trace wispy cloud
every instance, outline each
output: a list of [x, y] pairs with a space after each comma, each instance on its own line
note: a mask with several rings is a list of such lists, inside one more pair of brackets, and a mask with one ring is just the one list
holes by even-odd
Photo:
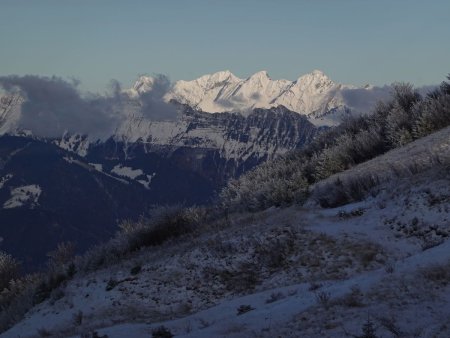
[[[124, 118], [124, 106], [129, 100], [128, 96], [123, 93], [119, 82], [112, 80], [107, 94], [103, 95], [89, 93], [82, 95], [78, 89], [79, 82], [75, 80], [68, 81], [56, 76], [50, 77], [31, 75], [22, 76], [12, 75], [0, 77], [0, 86], [7, 92], [19, 92], [23, 95], [25, 100], [22, 105], [22, 112], [19, 124], [21, 128], [31, 130], [35, 135], [45, 137], [59, 137], [65, 132], [86, 134], [93, 138], [103, 139], [112, 135], [117, 127]], [[157, 75], [155, 79], [152, 89], [137, 98], [140, 104], [135, 105], [146, 118], [157, 120], [176, 118], [177, 114], [174, 106], [166, 103], [163, 99], [164, 94], [170, 89], [170, 81], [164, 75]]]

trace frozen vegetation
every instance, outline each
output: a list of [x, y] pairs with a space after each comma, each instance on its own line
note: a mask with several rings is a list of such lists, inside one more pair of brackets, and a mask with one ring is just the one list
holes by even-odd
[[440, 89], [425, 97], [421, 97], [408, 85], [398, 85], [391, 101], [379, 105], [371, 116], [349, 121], [323, 134], [305, 150], [262, 165], [229, 185], [215, 209], [170, 207], [156, 209], [137, 222], [123, 222], [117, 235], [107, 243], [93, 248], [81, 257], [74, 257], [70, 244], [62, 244], [51, 254], [46, 274], [19, 276], [17, 261], [5, 254], [0, 255], [0, 304], [2, 311], [0, 318], [1, 337], [255, 337], [450, 337], [450, 87], [445, 82]]

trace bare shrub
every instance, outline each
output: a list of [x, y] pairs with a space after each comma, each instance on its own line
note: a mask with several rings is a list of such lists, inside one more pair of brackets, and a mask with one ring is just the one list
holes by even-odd
[[444, 239], [440, 238], [423, 238], [421, 245], [422, 251], [425, 251], [440, 245], [444, 242]]
[[272, 292], [270, 296], [266, 301], [266, 303], [272, 303], [282, 299], [286, 297], [285, 296], [282, 292]]
[[50, 331], [44, 328], [41, 328], [37, 330], [39, 336], [42, 337], [49, 337], [53, 334]]
[[142, 247], [159, 245], [171, 238], [175, 238], [193, 231], [206, 216], [204, 210], [200, 208], [183, 208], [180, 206], [163, 206], [152, 209], [150, 218], [142, 218], [137, 222], [132, 225], [128, 222], [121, 225], [122, 232], [126, 237], [128, 244], [128, 251], [134, 251]]
[[353, 286], [350, 292], [342, 297], [339, 301], [339, 303], [347, 307], [360, 307], [364, 306], [363, 299], [363, 294], [361, 290], [357, 286]]
[[18, 277], [19, 273], [20, 265], [17, 260], [10, 255], [4, 252], [0, 251], [0, 291], [7, 287], [9, 285], [10, 281]]
[[19, 279], [11, 280], [7, 288], [0, 292], [0, 333], [6, 330], [24, 317], [25, 313], [34, 305], [34, 295], [37, 283], [39, 283], [40, 277], [37, 275], [29, 275]]
[[393, 273], [395, 268], [394, 269], [394, 264], [391, 262], [387, 262], [385, 265], [385, 271], [390, 274], [392, 274]]
[[329, 308], [331, 304], [330, 299], [331, 301], [331, 295], [329, 292], [325, 291], [320, 291], [315, 294], [315, 295], [317, 303], [326, 309], [330, 309]]
[[308, 290], [310, 291], [314, 291], [320, 289], [323, 285], [320, 283], [312, 281], [309, 286]]
[[237, 315], [241, 315], [250, 311], [254, 310], [254, 308], [250, 305], [242, 305], [238, 307], [237, 311]]
[[50, 252], [46, 255], [49, 257], [48, 266], [51, 273], [61, 273], [65, 271], [69, 268], [70, 263], [72, 263], [74, 259], [75, 255], [75, 247], [74, 243], [68, 242], [63, 242], [58, 244], [57, 248], [53, 251]]
[[83, 320], [83, 312], [80, 310], [73, 314], [72, 320], [74, 325], [76, 326], [80, 326], [82, 324]]
[[78, 259], [77, 264], [83, 271], [92, 271], [108, 265], [116, 263], [124, 258], [131, 253], [144, 247], [160, 245], [167, 241], [193, 232], [200, 228], [206, 221], [208, 216], [206, 209], [194, 207], [188, 208], [184, 208], [179, 205], [174, 206], [168, 206], [154, 207], [150, 212], [150, 217], [142, 217], [136, 221], [126, 220], [121, 222], [119, 226], [120, 230], [115, 237], [105, 243], [97, 245], [86, 252], [82, 257]]
[[401, 337], [410, 336], [405, 334], [398, 326], [394, 317], [381, 317], [376, 319], [378, 320], [378, 321], [381, 325], [383, 327], [386, 329], [396, 337]]
[[313, 198], [323, 207], [336, 207], [359, 201], [365, 198], [374, 188], [380, 184], [379, 178], [375, 175], [356, 175], [350, 178], [346, 178], [345, 181], [339, 178], [332, 182], [320, 185], [313, 191]]
[[223, 283], [227, 290], [243, 293], [253, 290], [260, 282], [259, 267], [253, 263], [249, 262], [239, 262], [236, 267], [230, 267], [223, 269], [219, 269], [211, 267], [208, 267], [203, 270], [204, 277], [208, 279], [217, 278]]
[[423, 277], [427, 280], [436, 284], [440, 285], [445, 286], [450, 284], [450, 263], [445, 263], [447, 264], [437, 264], [429, 266], [424, 268], [420, 271]]
[[444, 94], [434, 98], [429, 98], [414, 107], [414, 108], [419, 116], [414, 125], [413, 132], [415, 138], [419, 138], [427, 135], [450, 124], [450, 94]]
[[378, 338], [378, 336], [376, 336], [376, 331], [374, 322], [371, 319], [369, 315], [365, 324], [363, 324], [362, 330], [363, 334], [360, 336], [356, 336], [359, 338]]
[[169, 329], [164, 326], [161, 326], [152, 330], [152, 338], [170, 338], [174, 337], [174, 336]]

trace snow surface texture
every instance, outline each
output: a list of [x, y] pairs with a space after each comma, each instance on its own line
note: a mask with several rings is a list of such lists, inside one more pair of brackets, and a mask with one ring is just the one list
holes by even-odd
[[[29, 312], [24, 320], [0, 337], [37, 337], [39, 332], [49, 332], [56, 337], [79, 337], [94, 330], [111, 338], [130, 336], [138, 338], [150, 336], [153, 329], [163, 325], [178, 337], [345, 337], [363, 335], [361, 330], [369, 315], [380, 337], [432, 337], [445, 338], [450, 336], [450, 275], [448, 271], [450, 264], [450, 159], [447, 147], [438, 145], [448, 144], [449, 138], [444, 130], [392, 152], [386, 156], [406, 160], [408, 154], [420, 156], [427, 148], [440, 157], [440, 163], [395, 175], [382, 183], [374, 194], [359, 202], [332, 209], [321, 209], [312, 200], [308, 207], [274, 208], [258, 213], [230, 215], [227, 224], [213, 224], [210, 231], [139, 252], [118, 264], [86, 275], [79, 274], [55, 297], [37, 306]], [[378, 170], [387, 157], [381, 157], [367, 164], [366, 170]], [[82, 312], [82, 325], [75, 324], [76, 314]], [[131, 269], [140, 266], [140, 272], [132, 274]], [[425, 150], [414, 154], [414, 149]]]
[[11, 197], [3, 205], [3, 209], [8, 209], [21, 207], [25, 205], [29, 206], [31, 208], [35, 207], [38, 203], [39, 198], [42, 192], [40, 185], [31, 184], [33, 185], [28, 185], [15, 188], [11, 190]]
[[151, 181], [155, 175], [155, 172], [151, 175], [147, 175], [140, 169], [134, 169], [130, 167], [123, 166], [119, 164], [114, 167], [110, 172], [120, 176], [129, 178], [136, 181], [144, 186], [145, 188], [150, 189], [150, 185]]
[[8, 174], [6, 175], [5, 176], [0, 178], [0, 189], [2, 189], [6, 182], [7, 183], [13, 176], [12, 174]]
[[116, 165], [111, 171], [111, 172], [116, 174], [120, 176], [128, 177], [129, 178], [134, 179], [141, 175], [143, 175], [143, 171], [140, 169], [133, 169], [133, 168], [120, 165]]
[[[354, 113], [367, 113], [379, 99], [385, 98], [388, 94], [388, 89], [368, 86], [360, 87], [338, 84], [329, 79], [323, 72], [316, 70], [293, 81], [285, 80], [272, 80], [266, 71], [260, 71], [245, 79], [238, 78], [229, 71], [222, 71], [212, 74], [205, 75], [192, 81], [177, 81], [172, 88], [165, 96], [166, 101], [175, 100], [206, 112], [215, 112], [238, 111], [245, 114], [255, 108], [270, 108], [282, 105], [291, 110], [309, 117], [312, 122], [317, 125], [336, 125], [348, 113], [348, 109]], [[136, 97], [152, 89], [154, 79], [147, 76], [141, 76], [132, 88], [128, 92], [131, 97]]]
[[66, 150], [72, 152], [76, 153], [81, 156], [86, 156], [89, 146], [89, 140], [85, 137], [80, 136], [79, 134], [75, 134], [71, 135], [70, 134], [66, 134], [61, 137], [61, 138], [54, 141], [55, 144], [61, 148]]

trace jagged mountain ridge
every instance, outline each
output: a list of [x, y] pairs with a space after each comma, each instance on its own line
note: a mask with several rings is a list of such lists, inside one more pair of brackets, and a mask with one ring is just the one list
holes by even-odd
[[151, 121], [140, 115], [131, 115], [118, 129], [113, 139], [127, 144], [136, 142], [144, 144], [150, 150], [158, 149], [158, 147], [167, 146], [175, 148], [182, 147], [187, 147], [218, 150], [221, 157], [230, 160], [245, 161], [251, 156], [269, 159], [293, 149], [298, 148], [312, 139], [315, 134], [317, 128], [308, 121], [306, 117], [297, 114], [283, 107], [268, 109], [256, 109], [246, 116], [234, 113], [223, 113], [209, 114], [196, 111], [188, 106], [184, 106], [181, 118], [174, 121]]
[[[271, 159], [290, 150], [298, 148], [312, 139], [317, 129], [306, 117], [289, 110], [282, 106], [266, 109], [258, 108], [245, 115], [237, 113], [205, 113], [192, 108], [188, 105], [182, 105], [174, 101], [172, 103], [180, 113], [177, 119], [154, 120], [142, 114], [138, 101], [128, 100], [121, 113], [123, 117], [120, 123], [110, 137], [117, 143], [122, 143], [124, 152], [133, 143], [140, 143], [147, 152], [163, 149], [165, 151], [172, 150], [182, 147], [206, 149], [217, 151], [222, 159], [244, 162], [251, 157], [262, 159]], [[15, 95], [3, 96], [0, 108], [0, 134], [25, 135], [33, 135], [33, 131], [20, 129], [21, 106], [24, 101], [22, 97]], [[65, 133], [59, 137], [54, 138], [54, 143], [62, 148], [76, 153], [81, 156], [86, 156], [91, 144], [101, 143], [106, 140], [96, 140], [88, 135]]]
[[[74, 241], [81, 252], [90, 245], [106, 239], [114, 232], [118, 221], [125, 218], [137, 219], [150, 205], [183, 203], [189, 205], [210, 203], [229, 178], [236, 177], [264, 161], [309, 143], [319, 130], [304, 117], [283, 107], [257, 110], [247, 116], [229, 113], [213, 114], [196, 111], [188, 107], [179, 107], [184, 109], [182, 117], [174, 121], [151, 121], [135, 114], [109, 139], [102, 141], [93, 141], [87, 136], [68, 134], [53, 139], [34, 136], [21, 131], [15, 132], [16, 136], [0, 135], [0, 238], [0, 250], [5, 250], [26, 261], [31, 268], [43, 262], [45, 253], [55, 248], [59, 241]], [[33, 233], [38, 231], [32, 240], [18, 247], [18, 242], [22, 233]], [[9, 116], [19, 111], [17, 107], [10, 106], [4, 113]], [[103, 209], [102, 213], [92, 213], [97, 209]]]
[[[270, 108], [282, 105], [288, 109], [307, 116], [315, 125], [333, 125], [339, 123], [342, 117], [350, 113], [365, 113], [374, 103], [374, 98], [369, 98], [373, 93], [373, 86], [357, 87], [335, 83], [321, 71], [317, 70], [300, 77], [296, 81], [282, 80], [272, 80], [266, 71], [260, 71], [245, 79], [238, 78], [228, 70], [202, 76], [192, 81], [177, 80], [164, 97], [166, 101], [174, 100], [206, 112], [217, 112], [238, 111], [246, 115], [255, 108]], [[152, 90], [155, 81], [153, 77], [141, 76], [127, 93], [133, 98]], [[368, 99], [367, 104], [362, 106], [353, 96], [347, 93]]]

